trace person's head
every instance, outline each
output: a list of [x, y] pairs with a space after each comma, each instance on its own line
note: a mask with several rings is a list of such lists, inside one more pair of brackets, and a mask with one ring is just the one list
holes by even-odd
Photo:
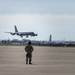
[[30, 42], [29, 40], [28, 45], [31, 45], [31, 41]]

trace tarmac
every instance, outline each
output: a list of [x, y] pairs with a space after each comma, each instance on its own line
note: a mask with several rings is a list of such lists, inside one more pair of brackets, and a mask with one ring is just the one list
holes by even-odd
[[47, 47], [37, 46], [33, 46], [34, 48], [32, 62], [33, 64], [32, 65], [26, 64], [26, 58], [25, 54], [26, 54], [24, 50], [24, 46], [0, 46], [0, 75], [75, 75], [75, 48], [71, 47]]

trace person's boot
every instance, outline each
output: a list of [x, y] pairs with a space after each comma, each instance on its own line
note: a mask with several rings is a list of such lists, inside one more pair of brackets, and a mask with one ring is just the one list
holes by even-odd
[[28, 63], [31, 64], [33, 63]]

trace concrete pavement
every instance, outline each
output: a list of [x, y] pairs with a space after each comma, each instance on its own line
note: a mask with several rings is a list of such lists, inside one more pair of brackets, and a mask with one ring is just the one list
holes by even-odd
[[34, 46], [33, 58], [31, 59], [33, 59], [32, 62], [33, 64], [31, 65], [27, 64], [29, 65], [24, 64], [26, 63], [25, 59], [25, 55], [24, 46], [0, 46], [0, 75], [75, 75], [75, 48], [71, 47], [46, 47]]

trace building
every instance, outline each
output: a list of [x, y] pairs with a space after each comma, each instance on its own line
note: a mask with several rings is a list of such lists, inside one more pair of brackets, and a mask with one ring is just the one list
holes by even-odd
[[49, 38], [49, 43], [53, 42], [52, 41], [52, 35], [50, 35]]

